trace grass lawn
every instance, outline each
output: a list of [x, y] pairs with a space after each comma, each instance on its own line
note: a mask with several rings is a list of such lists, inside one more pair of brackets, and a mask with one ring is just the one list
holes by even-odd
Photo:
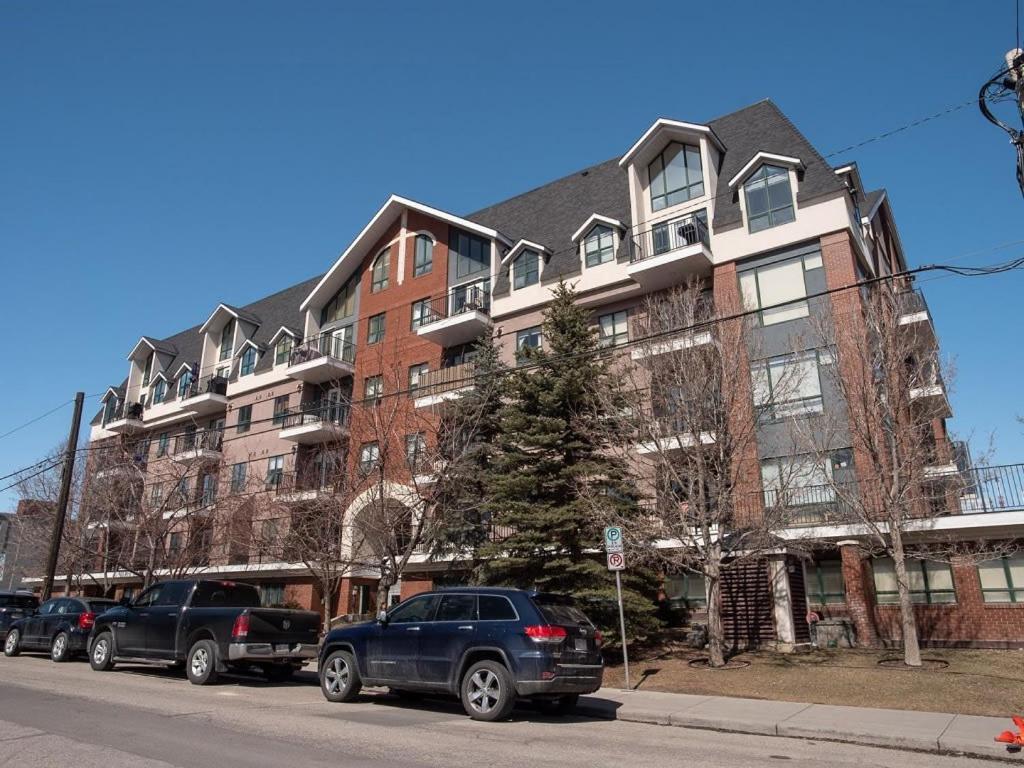
[[[750, 663], [748, 667], [723, 670], [695, 669], [686, 662], [706, 655], [696, 651], [677, 650], [631, 662], [631, 683], [641, 690], [770, 699], [816, 703], [997, 716], [1024, 714], [1024, 651], [949, 649], [923, 650], [925, 659], [941, 659], [950, 663], [946, 669], [913, 669], [878, 667], [879, 659], [899, 657], [899, 651], [821, 650], [790, 655], [759, 650], [734, 657]], [[605, 686], [623, 687], [622, 664], [606, 668]]]

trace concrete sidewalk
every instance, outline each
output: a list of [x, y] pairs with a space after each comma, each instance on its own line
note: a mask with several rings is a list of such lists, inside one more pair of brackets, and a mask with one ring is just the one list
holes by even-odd
[[826, 705], [727, 697], [621, 690], [602, 688], [595, 695], [580, 698], [579, 713], [590, 717], [732, 732], [840, 741], [868, 745], [1024, 761], [1024, 755], [1008, 753], [1005, 746], [994, 742], [994, 737], [1004, 730], [1014, 729], [1010, 719], [913, 711]]

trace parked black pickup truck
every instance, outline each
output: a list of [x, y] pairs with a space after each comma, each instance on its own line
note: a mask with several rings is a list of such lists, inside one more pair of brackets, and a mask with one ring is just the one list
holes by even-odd
[[258, 666], [273, 681], [285, 680], [308, 660], [317, 657], [320, 617], [316, 612], [261, 608], [258, 590], [250, 585], [227, 581], [199, 580], [179, 580], [159, 583], [144, 591], [131, 603], [126, 602], [96, 617], [89, 644], [89, 659], [93, 670], [108, 671], [118, 662], [136, 662], [184, 665], [189, 681], [198, 685], [213, 683], [221, 672]]

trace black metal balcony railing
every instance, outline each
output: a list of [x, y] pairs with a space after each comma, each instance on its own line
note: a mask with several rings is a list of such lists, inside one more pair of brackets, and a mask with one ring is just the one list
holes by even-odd
[[200, 430], [195, 432], [186, 433], [175, 437], [173, 449], [173, 455], [195, 450], [206, 450], [220, 452], [224, 435], [222, 430]]
[[104, 418], [104, 424], [124, 419], [128, 419], [141, 420], [143, 417], [144, 407], [142, 403], [132, 402], [127, 402], [122, 400], [118, 400], [114, 408], [106, 412]]
[[903, 316], [923, 312], [927, 312], [931, 316], [923, 293], [917, 289], [907, 289], [898, 293], [897, 299], [900, 312]]
[[339, 336], [335, 336], [328, 333], [324, 333], [316, 338], [308, 340], [294, 347], [289, 356], [289, 366], [325, 357], [333, 358], [345, 362], [354, 363], [356, 348], [354, 343]]
[[187, 387], [182, 397], [182, 400], [206, 394], [226, 395], [228, 379], [222, 376], [214, 374], [194, 381]]
[[320, 466], [314, 463], [297, 471], [272, 473], [268, 475], [266, 486], [269, 491], [276, 495], [285, 495], [290, 493], [316, 491], [332, 492], [337, 488], [340, 477], [338, 469]]
[[335, 426], [345, 426], [348, 422], [350, 411], [348, 404], [334, 401], [316, 401], [295, 409], [286, 411], [281, 422], [281, 428], [285, 429], [312, 424], [321, 424]]
[[689, 214], [656, 224], [648, 229], [631, 232], [631, 247], [630, 260], [634, 263], [692, 245], [702, 244], [710, 249], [710, 235], [703, 213]]
[[433, 298], [429, 300], [418, 318], [414, 315], [414, 327], [423, 327], [435, 322], [462, 314], [475, 311], [490, 315], [490, 293], [489, 278], [460, 287], [444, 295]]

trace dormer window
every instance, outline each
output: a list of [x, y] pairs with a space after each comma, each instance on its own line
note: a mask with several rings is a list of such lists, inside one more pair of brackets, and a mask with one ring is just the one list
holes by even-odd
[[185, 398], [187, 393], [189, 390], [194, 379], [193, 373], [189, 370], [187, 370], [178, 378], [178, 395], [179, 399]]
[[764, 164], [745, 184], [744, 191], [749, 229], [751, 233], [794, 221], [795, 218], [789, 171], [782, 167]]
[[539, 252], [528, 249], [522, 252], [513, 262], [512, 266], [513, 276], [513, 289], [519, 289], [539, 283]]
[[142, 386], [148, 386], [150, 383], [154, 359], [154, 353], [151, 352], [146, 359], [144, 367], [142, 382]]
[[152, 404], [158, 404], [163, 402], [166, 396], [167, 390], [167, 382], [162, 378], [158, 378], [154, 384], [152, 392]]
[[390, 248], [386, 248], [379, 253], [372, 263], [371, 274], [371, 292], [375, 293], [383, 290], [388, 287], [388, 283], [390, 263]]
[[241, 355], [239, 373], [240, 376], [245, 376], [253, 373], [255, 368], [257, 357], [257, 350], [251, 345], [247, 347]]
[[698, 147], [673, 142], [648, 165], [648, 172], [651, 207], [652, 211], [658, 211], [704, 195], [704, 186], [700, 151]]
[[281, 365], [288, 361], [295, 341], [289, 336], [283, 335], [276, 344], [275, 349], [275, 365]]
[[234, 318], [227, 321], [222, 330], [220, 342], [219, 360], [224, 361], [230, 359], [233, 353], [233, 344], [235, 325]]
[[614, 256], [614, 242], [613, 231], [610, 227], [603, 225], [597, 225], [590, 232], [584, 241], [585, 261], [587, 267], [594, 267], [613, 260]]

